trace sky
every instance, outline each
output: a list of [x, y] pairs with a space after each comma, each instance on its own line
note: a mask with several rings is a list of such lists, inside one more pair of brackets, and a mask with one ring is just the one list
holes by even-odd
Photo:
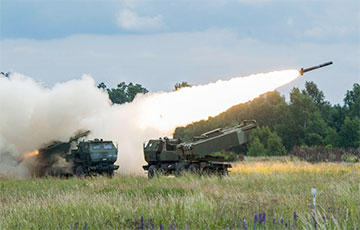
[[58, 83], [80, 78], [84, 74], [90, 74], [97, 83], [103, 82], [109, 87], [114, 87], [122, 81], [137, 83], [154, 92], [161, 91], [172, 91], [175, 83], [185, 81], [191, 84], [205, 84], [221, 79], [225, 80], [234, 77], [286, 69], [298, 69], [332, 61], [334, 65], [307, 74], [286, 86], [281, 88], [280, 92], [287, 95], [293, 86], [303, 88], [305, 81], [314, 81], [332, 104], [341, 103], [347, 90], [352, 89], [352, 84], [360, 82], [360, 2], [355, 0], [196, 0], [72, 0], [0, 0], [0, 72], [18, 72], [32, 77], [46, 86], [51, 87]]

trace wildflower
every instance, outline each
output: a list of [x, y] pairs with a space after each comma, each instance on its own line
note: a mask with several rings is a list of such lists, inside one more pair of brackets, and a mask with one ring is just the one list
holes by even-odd
[[259, 213], [259, 221], [260, 225], [262, 221], [262, 215], [263, 214]]
[[160, 230], [163, 230], [163, 226], [164, 225], [160, 224]]
[[286, 229], [288, 226], [288, 224], [286, 222], [285, 225]]
[[257, 222], [258, 221], [258, 217], [256, 213], [254, 216], [254, 222]]
[[141, 218], [141, 224], [140, 229], [143, 230], [144, 230], [144, 219], [142, 215]]
[[284, 220], [282, 216], [281, 219], [281, 224], [284, 224]]
[[238, 228], [240, 229], [241, 228], [242, 220], [240, 217], [238, 220]]
[[243, 220], [243, 228], [246, 230], [247, 230], [246, 222], [247, 221]]
[[155, 227], [153, 222], [153, 218], [151, 218], [150, 221], [151, 230], [154, 230]]
[[266, 223], [266, 212], [264, 212], [263, 215], [263, 220], [265, 226]]
[[294, 211], [294, 220], [296, 224], [297, 218], [298, 217], [296, 211]]
[[273, 224], [275, 224], [276, 220], [277, 219], [273, 218]]

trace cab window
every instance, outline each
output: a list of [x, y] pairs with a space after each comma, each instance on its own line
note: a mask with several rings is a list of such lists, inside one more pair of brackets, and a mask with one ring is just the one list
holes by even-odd
[[113, 144], [111, 143], [104, 143], [104, 149], [113, 149]]
[[99, 150], [97, 149], [101, 149], [101, 144], [93, 144], [92, 147], [92, 149]]

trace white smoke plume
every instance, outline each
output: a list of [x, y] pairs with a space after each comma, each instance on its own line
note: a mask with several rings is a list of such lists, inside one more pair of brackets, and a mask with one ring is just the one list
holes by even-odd
[[97, 88], [95, 82], [91, 77], [84, 75], [81, 79], [57, 84], [51, 89], [47, 88], [28, 77], [15, 73], [8, 78], [0, 76], [0, 174], [20, 176], [27, 176], [31, 173], [24, 164], [18, 165], [17, 160], [26, 153], [37, 149], [53, 140], [67, 141], [78, 130], [91, 130], [90, 138], [101, 138], [118, 143], [119, 151], [117, 164], [120, 164], [120, 173], [144, 173], [141, 167], [144, 163], [142, 149], [142, 143], [149, 139], [172, 134], [175, 128], [199, 120], [214, 116], [234, 105], [248, 101], [264, 93], [275, 89], [294, 80], [300, 74], [295, 70], [287, 70], [234, 78], [227, 81], [220, 81], [213, 83], [185, 88], [172, 92], [149, 93], [145, 95], [138, 95], [133, 102], [121, 105], [111, 105], [106, 92]]

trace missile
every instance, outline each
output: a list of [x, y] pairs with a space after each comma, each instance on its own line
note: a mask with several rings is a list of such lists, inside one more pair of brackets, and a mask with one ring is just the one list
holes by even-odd
[[305, 68], [301, 68], [299, 71], [300, 75], [302, 75], [307, 72], [320, 68], [333, 64], [333, 62], [328, 62], [324, 63], [320, 65], [307, 68], [303, 69]]

